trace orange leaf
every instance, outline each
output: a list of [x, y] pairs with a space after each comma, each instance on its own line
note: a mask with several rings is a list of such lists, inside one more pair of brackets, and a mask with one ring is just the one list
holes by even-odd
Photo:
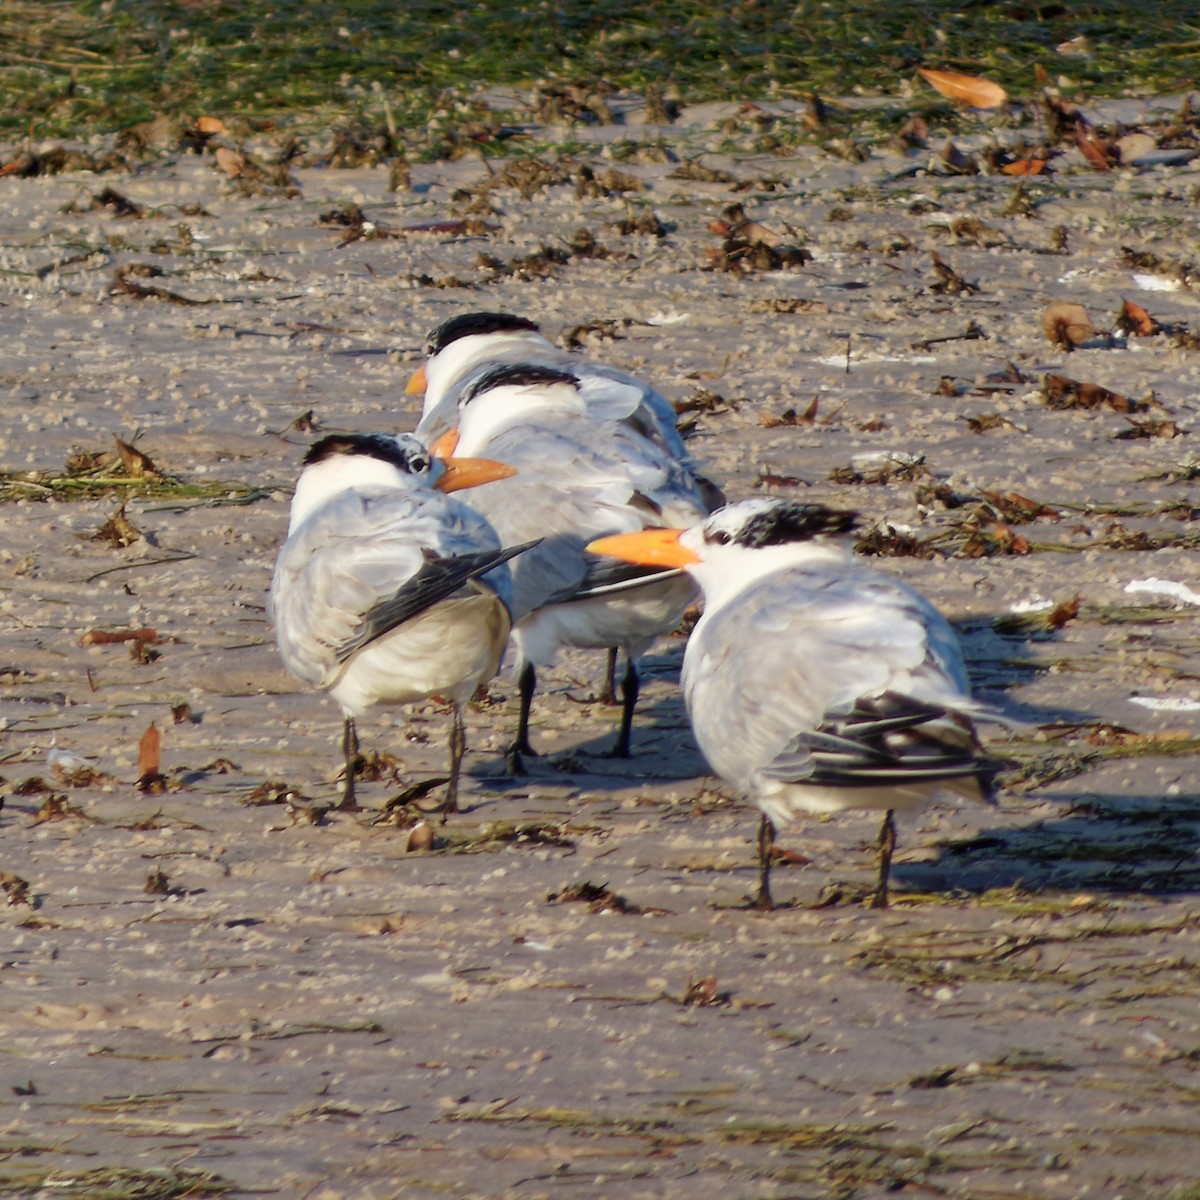
[[1144, 308], [1132, 301], [1125, 300], [1118, 318], [1119, 325], [1138, 337], [1151, 337], [1161, 332], [1162, 326]]
[[242, 155], [231, 149], [222, 146], [216, 149], [215, 156], [218, 166], [231, 177], [238, 177], [245, 168], [245, 160]]
[[202, 134], [208, 136], [216, 136], [227, 132], [227, 127], [223, 120], [218, 117], [202, 116], [197, 119], [196, 128]]
[[1001, 168], [1002, 173], [1010, 175], [1026, 176], [1040, 174], [1048, 167], [1045, 160], [1033, 158], [1029, 158], [1008, 163]]
[[96, 629], [88, 631], [81, 636], [80, 645], [114, 644], [123, 643], [129, 641], [154, 642], [158, 640], [157, 631], [151, 628], [141, 628], [110, 631]]
[[1006, 91], [998, 84], [982, 78], [924, 68], [917, 68], [919, 74], [937, 91], [947, 97], [977, 108], [994, 108], [1004, 105], [1008, 98]]
[[156, 726], [152, 721], [143, 734], [139, 744], [138, 775], [139, 779], [156, 776], [160, 773], [161, 736]]
[[1076, 144], [1093, 169], [1109, 171], [1112, 165], [1110, 150], [1089, 128], [1081, 128], [1076, 131]]

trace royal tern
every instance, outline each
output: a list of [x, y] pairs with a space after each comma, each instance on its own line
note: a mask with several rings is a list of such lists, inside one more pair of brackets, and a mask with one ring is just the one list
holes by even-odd
[[445, 493], [512, 475], [512, 468], [484, 460], [437, 460], [414, 436], [352, 435], [324, 436], [308, 450], [292, 502], [288, 535], [277, 560], [269, 597], [279, 651], [287, 669], [300, 680], [329, 693], [343, 708], [345, 769], [342, 808], [354, 808], [358, 743], [355, 719], [373, 706], [407, 703], [440, 694], [453, 704], [449, 782], [443, 812], [455, 811], [461, 762], [465, 746], [461, 706], [495, 671], [510, 629], [511, 581], [506, 561], [526, 547], [502, 548], [496, 533], [476, 511]]
[[855, 515], [810, 503], [757, 499], [731, 504], [690, 529], [664, 529], [598, 539], [588, 549], [646, 566], [683, 567], [704, 592], [705, 609], [688, 642], [680, 681], [696, 739], [713, 770], [760, 808], [758, 906], [770, 909], [769, 871], [776, 825], [848, 808], [883, 810], [879, 878], [872, 905], [886, 908], [890, 862], [895, 843], [894, 812], [916, 811], [938, 792], [959, 798], [990, 799], [990, 765], [981, 757], [974, 719], [1008, 720], [971, 698], [962, 654], [954, 631], [935, 607], [909, 586], [856, 560], [829, 537], [851, 528]]
[[456, 429], [440, 441], [449, 452], [498, 458], [517, 468], [516, 475], [475, 490], [471, 501], [507, 543], [543, 537], [541, 544], [513, 562], [513, 633], [521, 708], [509, 764], [518, 768], [522, 754], [533, 754], [528, 738], [529, 707], [536, 682], [536, 668], [551, 663], [560, 647], [621, 648], [626, 654], [621, 727], [613, 754], [628, 757], [633, 714], [639, 690], [636, 659], [653, 638], [674, 629], [696, 590], [683, 572], [631, 568], [585, 552], [586, 542], [605, 533], [630, 532], [665, 523], [695, 523], [708, 512], [688, 467], [623, 422], [597, 420], [589, 410], [584, 387], [575, 375], [550, 366], [520, 364], [482, 368], [467, 380], [458, 394]]
[[426, 359], [408, 381], [406, 393], [424, 396], [420, 427], [431, 442], [457, 424], [457, 393], [463, 382], [484, 367], [522, 364], [550, 367], [573, 375], [589, 414], [598, 419], [624, 422], [694, 470], [689, 454], [676, 428], [676, 414], [669, 401], [653, 387], [619, 370], [558, 348], [541, 333], [537, 324], [525, 318], [499, 312], [470, 312], [444, 321], [426, 336]]

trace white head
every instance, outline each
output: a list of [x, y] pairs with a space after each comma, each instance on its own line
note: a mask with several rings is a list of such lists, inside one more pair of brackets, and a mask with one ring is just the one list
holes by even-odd
[[852, 528], [857, 515], [818, 504], [763, 498], [757, 498], [726, 505], [699, 524], [685, 530], [660, 529], [603, 538], [591, 543], [588, 549], [644, 565], [683, 568], [698, 581], [710, 605], [787, 565], [841, 561], [848, 552], [828, 537]]
[[308, 449], [296, 486], [290, 513], [289, 534], [314, 511], [343, 491], [368, 489], [407, 489], [432, 487], [445, 471], [443, 464], [429, 453], [421, 442], [411, 435], [339, 434], [321, 438]]
[[483, 364], [512, 362], [536, 358], [546, 352], [558, 353], [552, 343], [541, 334], [535, 322], [509, 314], [492, 312], [474, 312], [458, 316], [442, 323], [428, 334], [425, 346], [427, 359], [423, 369], [424, 391], [423, 417], [427, 415], [469, 374]]
[[480, 369], [464, 383], [458, 397], [458, 427], [461, 437], [457, 449], [468, 454], [483, 452], [490, 439], [512, 426], [529, 422], [540, 414], [581, 415], [587, 412], [586, 404], [573, 375], [556, 368], [534, 364], [517, 363], [499, 366], [492, 364]]

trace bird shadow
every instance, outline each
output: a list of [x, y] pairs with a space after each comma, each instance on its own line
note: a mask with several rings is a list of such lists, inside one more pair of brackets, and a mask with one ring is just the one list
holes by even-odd
[[977, 835], [941, 842], [934, 860], [895, 864], [892, 875], [898, 887], [933, 892], [953, 892], [975, 895], [997, 889], [1084, 891], [1166, 897], [1200, 893], [1200, 792], [1170, 795], [1126, 795], [1080, 792], [1063, 796], [1065, 813], [1024, 825], [990, 829]]

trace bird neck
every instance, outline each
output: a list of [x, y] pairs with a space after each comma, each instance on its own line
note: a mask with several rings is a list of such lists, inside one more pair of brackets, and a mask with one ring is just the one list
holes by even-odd
[[767, 577], [789, 568], [817, 570], [835, 564], [843, 564], [849, 561], [848, 552], [840, 544], [824, 541], [813, 541], [799, 544], [760, 547], [752, 549], [740, 548], [740, 552], [722, 553], [726, 548], [716, 548], [703, 561], [688, 568], [704, 592], [706, 611], [712, 611]]

